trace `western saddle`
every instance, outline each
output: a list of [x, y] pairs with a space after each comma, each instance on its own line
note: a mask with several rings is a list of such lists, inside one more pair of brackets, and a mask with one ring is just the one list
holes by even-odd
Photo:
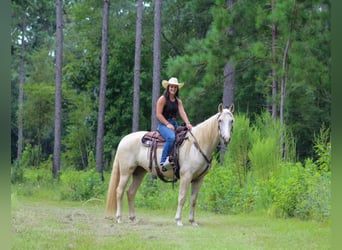
[[159, 168], [156, 151], [159, 146], [163, 146], [165, 142], [165, 138], [157, 131], [152, 131], [148, 132], [142, 137], [141, 141], [143, 145], [150, 148], [149, 159], [149, 168], [152, 173], [152, 167], [154, 161], [157, 175], [162, 181], [167, 182], [173, 182], [173, 183], [179, 179], [179, 171], [180, 167], [178, 159], [179, 149], [180, 147], [187, 138], [187, 134], [188, 130], [186, 126], [179, 126], [176, 130], [176, 139], [169, 157], [170, 161], [174, 161], [175, 167], [173, 168], [174, 174], [174, 178], [170, 181], [171, 180], [166, 180]]

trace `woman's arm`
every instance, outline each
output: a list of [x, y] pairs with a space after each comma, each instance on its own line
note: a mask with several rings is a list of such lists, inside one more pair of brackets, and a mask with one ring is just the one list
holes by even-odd
[[192, 126], [189, 120], [185, 111], [181, 100], [179, 98], [178, 101], [178, 109], [180, 116], [186, 125], [187, 128], [191, 130]]

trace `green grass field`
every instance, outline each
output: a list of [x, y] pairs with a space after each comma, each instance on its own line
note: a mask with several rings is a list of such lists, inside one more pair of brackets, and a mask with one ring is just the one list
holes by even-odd
[[135, 224], [128, 221], [127, 207], [124, 211], [124, 223], [118, 224], [104, 218], [104, 201], [97, 199], [90, 200], [86, 202], [63, 202], [12, 195], [12, 249], [45, 249], [99, 249], [161, 249], [261, 249], [331, 249], [331, 228], [329, 222], [302, 221], [295, 219], [276, 219], [266, 215], [220, 215], [197, 210], [196, 217], [200, 227], [193, 227], [187, 222], [188, 208], [183, 209], [183, 227], [177, 227], [174, 218], [176, 207], [165, 210], [151, 210], [136, 208], [137, 220]]

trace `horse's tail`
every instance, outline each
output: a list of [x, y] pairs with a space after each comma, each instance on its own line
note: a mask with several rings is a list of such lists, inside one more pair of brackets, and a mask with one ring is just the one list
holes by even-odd
[[117, 197], [116, 190], [120, 179], [120, 175], [119, 162], [118, 157], [115, 157], [112, 170], [111, 176], [110, 180], [107, 194], [106, 211], [106, 217], [110, 217], [109, 218], [113, 217], [115, 210], [116, 212], [117, 206]]

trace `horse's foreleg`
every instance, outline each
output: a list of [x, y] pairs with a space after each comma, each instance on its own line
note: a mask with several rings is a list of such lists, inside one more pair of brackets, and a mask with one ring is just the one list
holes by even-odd
[[118, 223], [121, 223], [122, 215], [122, 201], [124, 190], [128, 181], [130, 176], [128, 175], [122, 176], [121, 174], [120, 179], [118, 186], [116, 190], [117, 200], [117, 204], [116, 219]]
[[190, 206], [189, 222], [194, 226], [198, 226], [198, 225], [195, 221], [195, 208], [198, 195], [200, 187], [201, 187], [203, 180], [203, 178], [199, 179], [201, 180], [197, 180], [193, 182], [192, 181], [191, 189]]
[[134, 200], [135, 196], [138, 189], [142, 182], [145, 175], [146, 175], [146, 171], [141, 171], [137, 169], [133, 175], [133, 179], [131, 184], [128, 190], [127, 189], [127, 194], [129, 209], [129, 218], [131, 221], [135, 221], [136, 215], [135, 217]]
[[185, 176], [180, 179], [180, 185], [178, 199], [178, 205], [176, 214], [175, 219], [177, 223], [178, 226], [183, 226], [181, 219], [182, 208], [183, 208], [185, 201], [186, 195], [190, 181], [188, 177], [187, 179]]

